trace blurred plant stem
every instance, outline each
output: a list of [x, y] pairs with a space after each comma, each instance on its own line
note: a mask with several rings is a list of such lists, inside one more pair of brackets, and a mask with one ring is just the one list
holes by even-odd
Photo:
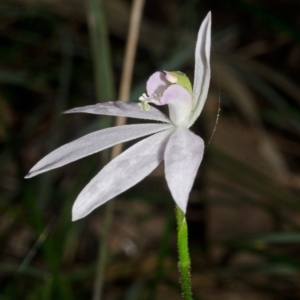
[[184, 214], [179, 207], [176, 206], [177, 228], [178, 233], [177, 236], [178, 242], [177, 240], [178, 246], [179, 263], [180, 281], [181, 285], [182, 293], [184, 300], [192, 300], [193, 298], [191, 289], [190, 270], [190, 259], [188, 245], [188, 229], [186, 219]]
[[[113, 91], [112, 68], [109, 54], [108, 37], [106, 25], [100, 0], [90, 0], [90, 5], [88, 15], [88, 19], [90, 28], [91, 42], [93, 50], [93, 58], [95, 65], [96, 90], [98, 102], [113, 100]], [[133, 68], [135, 57], [141, 18], [144, 5], [144, 0], [134, 0], [132, 8], [127, 42], [119, 95], [119, 100], [128, 101], [130, 92]], [[106, 205], [105, 217], [101, 242], [99, 246], [98, 262], [96, 268], [96, 273], [94, 285], [93, 299], [98, 300], [102, 298], [102, 292], [103, 288], [105, 264], [107, 256], [107, 240], [113, 213], [113, 200]], [[111, 159], [115, 158], [122, 150], [122, 145], [118, 144], [112, 150]], [[116, 126], [120, 126], [126, 124], [126, 118], [118, 117], [116, 120]]]
[[113, 76], [111, 59], [110, 54], [110, 49], [108, 37], [108, 31], [103, 11], [102, 4], [102, 0], [89, 0], [89, 8], [87, 17], [89, 26], [90, 38], [92, 49], [92, 55], [94, 66], [95, 85], [97, 100], [99, 102], [111, 101], [115, 98], [114, 91], [114, 83]]

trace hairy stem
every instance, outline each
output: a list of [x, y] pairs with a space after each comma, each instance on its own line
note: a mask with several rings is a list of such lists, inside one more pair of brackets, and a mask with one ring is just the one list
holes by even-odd
[[191, 289], [190, 270], [190, 259], [188, 245], [188, 228], [185, 216], [179, 207], [176, 207], [177, 227], [178, 250], [179, 260], [179, 269], [181, 286], [183, 298], [185, 300], [192, 300], [193, 298]]

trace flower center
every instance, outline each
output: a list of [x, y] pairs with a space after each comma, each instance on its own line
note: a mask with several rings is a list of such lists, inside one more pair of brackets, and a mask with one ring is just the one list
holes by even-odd
[[139, 104], [142, 110], [147, 111], [151, 109], [150, 103], [157, 105], [164, 105], [168, 104], [170, 119], [175, 126], [186, 126], [187, 122], [186, 121], [189, 117], [191, 113], [192, 109], [192, 86], [190, 81], [186, 75], [181, 72], [177, 71], [169, 72], [166, 71], [162, 72], [157, 72], [152, 75], [147, 82], [146, 88], [147, 90], [147, 95], [145, 92], [139, 99], [140, 103]]

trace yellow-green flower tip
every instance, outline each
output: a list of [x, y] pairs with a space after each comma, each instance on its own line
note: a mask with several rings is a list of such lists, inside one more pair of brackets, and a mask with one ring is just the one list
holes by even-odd
[[190, 93], [192, 94], [192, 85], [188, 77], [183, 73], [179, 71], [169, 71], [171, 72], [165, 71], [166, 77], [166, 78], [169, 82], [174, 84], [175, 83], [182, 86], [183, 87]]

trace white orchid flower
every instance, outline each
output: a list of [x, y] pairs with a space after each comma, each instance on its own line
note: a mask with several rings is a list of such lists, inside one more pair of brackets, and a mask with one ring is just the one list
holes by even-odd
[[[151, 136], [135, 144], [110, 162], [91, 180], [81, 192], [74, 203], [72, 213], [72, 220], [74, 221], [84, 217], [99, 206], [135, 185], [154, 170], [164, 159], [165, 163], [165, 176], [172, 195], [178, 207], [185, 213], [190, 192], [203, 156], [204, 146], [203, 139], [188, 130], [200, 114], [206, 101], [210, 78], [211, 17], [210, 12], [204, 20], [199, 30], [195, 53], [195, 72], [193, 89], [186, 75], [179, 72], [156, 72], [149, 79], [146, 86], [147, 92], [140, 99], [141, 103], [127, 103], [119, 101], [103, 103], [71, 109], [64, 113], [86, 113], [152, 120], [162, 122], [157, 124], [151, 123], [147, 124], [127, 125], [104, 129], [84, 136], [53, 151], [36, 164], [25, 178], [29, 178], [39, 174], [62, 166], [79, 159], [120, 143], [149, 135]], [[154, 107], [150, 106], [149, 102], [158, 105], [168, 105], [170, 118]]]

